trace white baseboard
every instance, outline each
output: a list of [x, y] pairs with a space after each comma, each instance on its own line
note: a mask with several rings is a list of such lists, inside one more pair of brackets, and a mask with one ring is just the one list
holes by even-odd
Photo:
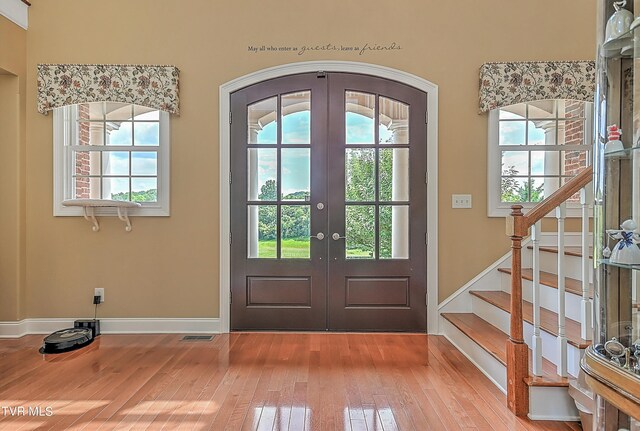
[[[211, 334], [220, 332], [220, 322], [218, 318], [100, 318], [101, 333], [106, 334], [182, 333], [202, 333]], [[0, 338], [18, 338], [30, 334], [47, 334], [62, 329], [72, 327], [75, 319], [63, 318], [34, 318], [11, 322], [0, 322]]]
[[[442, 302], [438, 306], [438, 314], [449, 312], [459, 312], [462, 310], [455, 310], [447, 308], [447, 305], [459, 297], [468, 297], [468, 291], [477, 284], [481, 283], [483, 278], [497, 271], [498, 268], [511, 263], [511, 251], [508, 252], [491, 264], [484, 270], [462, 286]], [[529, 237], [522, 242], [523, 251], [526, 253], [526, 247], [531, 242]], [[467, 293], [467, 295], [463, 294]]]

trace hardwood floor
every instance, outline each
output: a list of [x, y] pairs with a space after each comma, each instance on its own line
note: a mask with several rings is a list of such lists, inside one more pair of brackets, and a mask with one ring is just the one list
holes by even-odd
[[[212, 341], [182, 341], [180, 335], [104, 335], [85, 349], [58, 355], [41, 355], [37, 352], [43, 336], [28, 336], [15, 340], [0, 340], [0, 430], [284, 430], [357, 430], [379, 431], [402, 430], [544, 430], [581, 430], [577, 423], [555, 422], [532, 422], [514, 417], [507, 409], [504, 395], [443, 337], [401, 334], [287, 333], [234, 333], [215, 336]], [[17, 415], [15, 407], [40, 407], [40, 416]], [[53, 415], [47, 416], [47, 406]]]

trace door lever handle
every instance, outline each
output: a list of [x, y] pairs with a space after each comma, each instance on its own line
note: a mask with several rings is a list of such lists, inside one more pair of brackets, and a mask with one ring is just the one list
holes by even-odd
[[341, 236], [337, 233], [333, 233], [332, 236], [332, 238], [333, 240], [346, 239], [346, 236]]
[[324, 233], [320, 232], [315, 235], [310, 236], [310, 238], [314, 238], [319, 240], [323, 240], [325, 237]]

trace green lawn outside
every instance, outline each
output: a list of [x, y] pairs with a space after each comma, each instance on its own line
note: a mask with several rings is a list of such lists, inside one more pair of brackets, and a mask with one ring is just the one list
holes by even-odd
[[[282, 258], [299, 258], [308, 259], [310, 256], [310, 239], [284, 239], [282, 242]], [[276, 240], [263, 240], [258, 243], [259, 258], [276, 258]], [[369, 252], [358, 249], [350, 249], [348, 252], [348, 258], [359, 258], [370, 257]]]

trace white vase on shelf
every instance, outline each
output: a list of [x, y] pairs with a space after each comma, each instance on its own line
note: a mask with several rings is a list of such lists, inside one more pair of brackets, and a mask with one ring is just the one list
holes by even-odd
[[605, 145], [605, 154], [609, 154], [613, 153], [622, 152], [624, 148], [623, 144], [620, 138], [623, 132], [614, 124], [607, 127], [608, 139]]
[[633, 220], [629, 219], [621, 224], [621, 230], [607, 230], [607, 233], [610, 238], [615, 240], [619, 240], [618, 242], [612, 251], [609, 259], [611, 263], [634, 265], [640, 265], [640, 248], [637, 246], [640, 242], [640, 234], [636, 233], [637, 223]]

